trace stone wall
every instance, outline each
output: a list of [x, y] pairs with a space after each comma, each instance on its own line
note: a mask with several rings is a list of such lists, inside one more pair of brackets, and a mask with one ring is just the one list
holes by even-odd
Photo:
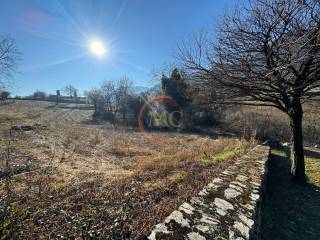
[[262, 199], [265, 186], [267, 165], [270, 149], [268, 146], [258, 145], [245, 155], [238, 159], [215, 179], [199, 192], [198, 196], [194, 197], [188, 202], [184, 202], [179, 208], [168, 216], [163, 223], [157, 224], [148, 239], [152, 240], [167, 239], [179, 240], [182, 239], [196, 240], [217, 239], [243, 240], [244, 239], [259, 239], [260, 225], [261, 218], [260, 216]]

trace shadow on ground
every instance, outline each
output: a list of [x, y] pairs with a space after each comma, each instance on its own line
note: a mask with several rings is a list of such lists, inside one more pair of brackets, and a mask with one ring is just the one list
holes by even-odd
[[[290, 171], [290, 160], [286, 154], [276, 154], [271, 154], [271, 158], [269, 164], [268, 181], [266, 191], [266, 195], [262, 212], [262, 240], [278, 239], [281, 240], [291, 239], [289, 240], [295, 239], [299, 240], [303, 239], [312, 240], [320, 240], [320, 188], [311, 184], [306, 184], [302, 185], [291, 181], [289, 173]], [[316, 155], [320, 153], [308, 151], [306, 155]], [[281, 149], [286, 151], [287, 149]]]

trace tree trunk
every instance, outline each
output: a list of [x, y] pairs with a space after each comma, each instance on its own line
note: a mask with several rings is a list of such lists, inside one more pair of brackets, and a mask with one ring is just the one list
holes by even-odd
[[293, 179], [300, 182], [306, 182], [305, 171], [304, 151], [303, 147], [302, 124], [303, 110], [300, 102], [299, 102], [293, 105], [293, 107], [289, 114], [290, 118], [290, 124], [292, 137], [291, 141], [292, 141], [291, 155], [292, 163], [291, 168], [291, 172]]

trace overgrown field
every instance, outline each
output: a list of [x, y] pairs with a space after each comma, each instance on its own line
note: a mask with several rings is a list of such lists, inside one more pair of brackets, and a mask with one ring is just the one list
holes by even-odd
[[92, 110], [82, 110], [74, 106], [64, 106], [56, 107], [43, 102], [20, 101], [8, 105], [0, 106], [1, 149], [0, 182], [1, 201], [0, 218], [0, 236], [4, 239], [13, 236], [18, 239], [144, 239], [154, 225], [160, 222], [185, 200], [193, 196], [210, 180], [233, 162], [233, 159], [244, 153], [253, 145], [249, 142], [228, 138], [211, 139], [207, 137], [189, 134], [161, 132], [143, 133], [136, 129], [115, 126], [105, 123], [94, 123], [90, 121]]
[[[269, 139], [278, 140], [282, 142], [290, 142], [291, 137], [290, 132], [289, 120], [286, 114], [274, 108], [267, 107], [237, 106], [231, 106], [223, 112], [221, 119], [221, 127], [225, 128], [226, 130], [231, 131], [242, 137], [247, 138], [254, 136], [263, 141]], [[320, 111], [320, 99], [314, 99], [316, 100], [304, 104], [303, 132], [304, 144], [310, 146], [320, 145], [320, 123], [319, 119]]]

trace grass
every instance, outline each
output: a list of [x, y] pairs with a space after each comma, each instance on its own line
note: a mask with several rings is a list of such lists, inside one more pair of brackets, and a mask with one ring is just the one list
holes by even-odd
[[235, 148], [231, 149], [227, 148], [229, 149], [225, 149], [221, 152], [216, 153], [209, 156], [204, 157], [199, 160], [199, 162], [206, 165], [210, 165], [219, 161], [221, 161], [239, 156], [242, 154], [243, 154], [243, 149]]
[[305, 161], [306, 167], [306, 171], [309, 182], [314, 184], [318, 186], [320, 186], [320, 158], [310, 157], [306, 156]]
[[168, 181], [169, 179], [170, 184], [178, 183], [183, 181], [187, 179], [190, 175], [186, 172], [185, 171], [181, 171], [181, 172], [176, 173], [170, 176], [168, 176]]
[[287, 240], [298, 240], [302, 239], [315, 240], [319, 240], [320, 218], [320, 189], [319, 180], [320, 164], [319, 166], [320, 157], [319, 150], [307, 148], [305, 150], [306, 173], [308, 180], [308, 184], [302, 184], [292, 181], [290, 174], [290, 150], [287, 146], [280, 149], [273, 149], [269, 162], [268, 175], [265, 198], [262, 210], [262, 240], [276, 239]]
[[[309, 156], [307, 153], [310, 151], [308, 147], [307, 149], [305, 149], [305, 159], [305, 163], [306, 175], [309, 183], [314, 184], [320, 186], [320, 153], [318, 154], [313, 154], [313, 156]], [[290, 154], [290, 148], [283, 148], [279, 149], [272, 149], [272, 154], [285, 157], [289, 159], [290, 159], [291, 152]]]
[[[291, 136], [288, 115], [274, 108], [258, 106], [227, 106], [225, 112], [223, 112], [221, 121], [221, 127], [238, 135], [247, 139], [253, 136], [264, 142], [266, 140], [278, 140], [281, 142], [290, 142]], [[320, 115], [319, 101], [315, 99], [315, 100], [304, 104], [303, 108], [304, 112], [303, 123], [303, 135], [304, 143], [309, 146], [320, 145], [320, 128], [319, 113]]]
[[287, 149], [272, 149], [271, 153], [276, 155], [285, 156], [286, 156], [287, 152], [288, 152]]
[[[24, 139], [27, 143], [20, 142], [14, 150], [21, 150], [39, 165], [41, 171], [14, 176], [10, 182], [13, 193], [10, 199], [12, 215], [1, 223], [11, 219], [14, 224], [16, 239], [58, 238], [62, 236], [72, 239], [81, 238], [123, 239], [130, 227], [130, 239], [136, 239], [147, 234], [154, 225], [161, 221], [184, 201], [197, 193], [205, 185], [233, 162], [233, 159], [252, 147], [252, 143], [232, 138], [224, 138], [212, 139], [208, 137], [189, 134], [158, 132], [149, 134], [154, 141], [146, 139], [144, 135], [135, 130], [107, 125], [96, 125], [84, 123], [92, 112], [85, 110], [50, 108], [44, 103], [36, 102], [16, 102], [14, 107], [4, 106], [0, 107], [0, 116], [14, 114], [24, 117], [31, 123], [40, 123], [48, 128], [29, 132]], [[5, 200], [4, 184], [0, 182], [0, 201]], [[14, 124], [24, 124], [20, 118]]]

